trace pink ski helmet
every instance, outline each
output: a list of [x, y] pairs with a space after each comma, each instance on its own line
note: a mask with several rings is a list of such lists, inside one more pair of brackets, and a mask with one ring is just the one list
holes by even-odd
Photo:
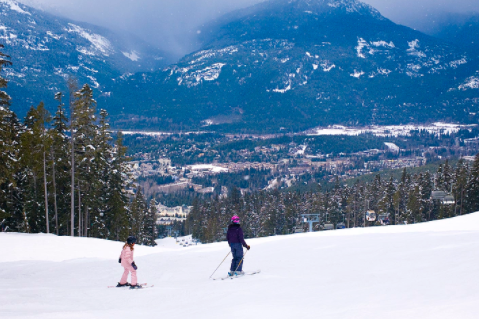
[[240, 222], [240, 218], [236, 215], [235, 215], [231, 218], [231, 222], [236, 223], [234, 224], [239, 224]]

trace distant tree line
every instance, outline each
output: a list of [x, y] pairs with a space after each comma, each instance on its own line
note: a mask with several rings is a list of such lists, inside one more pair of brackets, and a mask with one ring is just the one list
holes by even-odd
[[[365, 217], [368, 210], [373, 210], [379, 215], [386, 216], [390, 224], [409, 224], [442, 219], [479, 211], [479, 153], [471, 166], [463, 160], [459, 160], [454, 168], [447, 161], [439, 166], [436, 173], [427, 172], [411, 175], [404, 169], [401, 178], [382, 180], [381, 175], [377, 174], [372, 182], [357, 182], [351, 186], [336, 184], [331, 190], [323, 190], [318, 186], [319, 191], [297, 192], [275, 190], [241, 194], [238, 189], [232, 189], [227, 198], [216, 197], [208, 200], [195, 199], [192, 211], [188, 217], [186, 227], [196, 238], [205, 243], [224, 240], [224, 230], [233, 214], [240, 215], [246, 237], [258, 237], [293, 233], [296, 229], [305, 227], [300, 214], [320, 214], [320, 224], [333, 224], [344, 223], [346, 228], [381, 225], [378, 221], [367, 221]], [[431, 197], [433, 191], [442, 191], [453, 196], [454, 203], [447, 204]]]
[[[79, 89], [75, 81], [71, 78], [68, 82], [69, 91], [68, 103], [71, 118], [67, 118], [64, 93], [59, 92], [54, 96], [58, 104], [56, 114], [52, 117], [42, 103], [35, 107], [30, 108], [23, 122], [18, 119], [16, 114], [10, 110], [10, 95], [0, 89], [0, 223], [1, 231], [12, 231], [30, 233], [49, 233], [85, 237], [92, 237], [116, 240], [124, 240], [130, 235], [138, 235], [139, 243], [153, 244], [156, 235], [154, 201], [148, 208], [140, 189], [132, 201], [127, 195], [127, 189], [132, 183], [127, 162], [126, 149], [123, 145], [122, 134], [119, 132], [114, 144], [110, 135], [107, 112], [103, 110], [97, 111], [92, 89], [87, 84]], [[7, 56], [0, 52], [0, 70], [10, 63]], [[7, 88], [7, 81], [0, 76], [0, 88]]]

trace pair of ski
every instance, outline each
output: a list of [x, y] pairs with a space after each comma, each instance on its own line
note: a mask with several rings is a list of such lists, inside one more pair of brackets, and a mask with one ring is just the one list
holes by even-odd
[[221, 280], [232, 279], [239, 278], [243, 277], [247, 275], [253, 275], [257, 274], [261, 272], [261, 270], [257, 270], [255, 271], [245, 272], [244, 274], [240, 275], [228, 276], [230, 275], [223, 277], [213, 278], [213, 280]]
[[[143, 287], [138, 289], [140, 289], [151, 288], [155, 286], [153, 285], [148, 286], [148, 284], [146, 283], [140, 283], [142, 284], [137, 284]], [[115, 286], [109, 286], [106, 288], [128, 288], [129, 290], [130, 286], [123, 286], [119, 287]], [[137, 289], [133, 289], [131, 290], [135, 290]]]

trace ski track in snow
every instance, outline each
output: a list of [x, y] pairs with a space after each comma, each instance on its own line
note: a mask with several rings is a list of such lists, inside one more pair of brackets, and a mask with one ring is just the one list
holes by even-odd
[[[213, 281], [208, 278], [229, 251], [226, 242], [182, 248], [171, 239], [159, 240], [160, 247], [135, 247], [135, 260], [138, 267], [138, 280], [156, 286], [151, 289], [131, 291], [127, 289], [106, 289], [119, 280], [123, 270], [117, 260], [123, 243], [86, 238], [57, 237], [53, 235], [40, 235], [0, 233], [2, 252], [0, 263], [0, 315], [1, 319], [18, 318], [157, 318], [265, 318], [392, 319], [417, 318], [426, 319], [477, 318], [476, 306], [479, 295], [479, 256], [479, 212], [451, 219], [413, 225], [361, 228], [253, 239], [246, 239], [252, 248], [245, 257], [245, 271], [260, 269], [262, 273], [233, 280]], [[224, 276], [229, 268], [229, 257], [214, 276]]]

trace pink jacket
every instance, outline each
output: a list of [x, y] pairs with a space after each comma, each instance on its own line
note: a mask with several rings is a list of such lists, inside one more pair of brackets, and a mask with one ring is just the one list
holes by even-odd
[[121, 260], [121, 265], [124, 267], [131, 267], [131, 265], [133, 261], [133, 252], [128, 245], [122, 251], [120, 256]]

